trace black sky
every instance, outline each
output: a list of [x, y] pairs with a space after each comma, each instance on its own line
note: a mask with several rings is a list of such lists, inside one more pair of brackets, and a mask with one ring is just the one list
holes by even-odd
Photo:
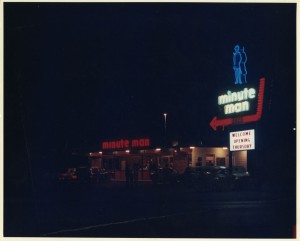
[[118, 138], [150, 137], [157, 142], [162, 138], [164, 129], [163, 113], [167, 111], [168, 134], [171, 139], [176, 139], [183, 143], [197, 143], [208, 140], [217, 135], [208, 124], [216, 114], [217, 90], [233, 83], [232, 56], [234, 44], [244, 45], [248, 55], [248, 80], [256, 80], [261, 77], [266, 77], [268, 84], [268, 97], [263, 121], [271, 134], [273, 129], [284, 133], [276, 137], [280, 139], [295, 126], [296, 118], [296, 4], [224, 4], [180, 3], [4, 3], [4, 89], [6, 154], [14, 153], [15, 148], [29, 151], [31, 156], [55, 153], [65, 149], [83, 148], [85, 150], [98, 150], [101, 140], [110, 140]]

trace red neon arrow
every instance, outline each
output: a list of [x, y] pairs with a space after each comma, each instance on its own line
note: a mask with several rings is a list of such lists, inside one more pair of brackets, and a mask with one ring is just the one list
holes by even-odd
[[263, 102], [265, 83], [265, 78], [261, 78], [260, 80], [258, 96], [258, 101], [256, 114], [239, 117], [223, 119], [218, 120], [216, 116], [214, 117], [210, 123], [210, 126], [216, 131], [218, 126], [223, 126], [223, 130], [225, 126], [226, 126], [234, 124], [241, 124], [245, 123], [258, 121], [261, 118], [262, 114]]

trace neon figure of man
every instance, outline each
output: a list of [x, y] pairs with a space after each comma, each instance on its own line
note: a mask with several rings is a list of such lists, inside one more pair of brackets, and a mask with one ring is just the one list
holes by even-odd
[[241, 50], [241, 67], [242, 75], [242, 79], [244, 83], [247, 83], [246, 74], [247, 76], [247, 71], [246, 67], [247, 57], [245, 50], [245, 48], [244, 46]]
[[241, 69], [241, 63], [242, 57], [240, 52], [240, 48], [239, 45], [236, 45], [234, 48], [233, 59], [233, 68], [235, 75], [235, 84], [242, 84], [241, 79], [242, 72]]

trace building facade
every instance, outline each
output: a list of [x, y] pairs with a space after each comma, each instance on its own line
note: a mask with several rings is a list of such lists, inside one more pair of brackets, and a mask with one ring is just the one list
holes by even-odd
[[[115, 180], [125, 180], [125, 175], [126, 167], [138, 166], [138, 176], [139, 180], [150, 180], [150, 172], [159, 168], [170, 167], [176, 170], [180, 174], [184, 173], [185, 169], [190, 166], [229, 166], [229, 152], [228, 148], [220, 147], [179, 147], [177, 148], [156, 148], [154, 149], [148, 148], [136, 150], [137, 149], [123, 150], [113, 150], [89, 153], [89, 163], [91, 167], [103, 168], [113, 172]], [[232, 162], [233, 166], [244, 166], [247, 170], [247, 151], [232, 152]]]

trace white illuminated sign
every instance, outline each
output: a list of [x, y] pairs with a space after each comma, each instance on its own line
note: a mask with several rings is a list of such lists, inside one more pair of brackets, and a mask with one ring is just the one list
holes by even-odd
[[250, 130], [247, 130], [235, 132], [230, 132], [230, 151], [234, 151], [251, 150], [255, 149], [255, 133], [254, 129]]
[[256, 98], [256, 90], [253, 88], [244, 88], [242, 91], [232, 92], [228, 89], [227, 93], [218, 97], [218, 104], [220, 105], [224, 105], [224, 114], [228, 115], [229, 114], [238, 113], [248, 111], [250, 110], [250, 104], [248, 100], [250, 100]]

